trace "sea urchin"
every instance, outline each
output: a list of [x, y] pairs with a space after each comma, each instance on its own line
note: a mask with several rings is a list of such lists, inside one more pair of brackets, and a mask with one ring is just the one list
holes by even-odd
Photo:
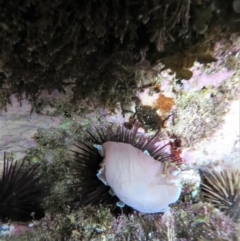
[[240, 218], [240, 169], [236, 167], [236, 169], [228, 167], [228, 168], [221, 170], [222, 171], [207, 169], [201, 170], [202, 174], [202, 192], [204, 200], [205, 201], [209, 202], [228, 216], [236, 220]]
[[181, 194], [181, 171], [176, 163], [180, 162], [179, 157], [166, 153], [166, 148], [170, 143], [160, 147], [160, 137], [158, 133], [151, 137], [139, 133], [139, 124], [137, 123], [131, 131], [122, 127], [118, 127], [115, 131], [113, 127], [103, 129], [96, 129], [96, 136], [89, 132], [90, 138], [89, 142], [82, 142], [78, 145], [79, 151], [74, 151], [75, 155], [73, 169], [75, 180], [79, 180], [72, 185], [80, 189], [80, 204], [87, 204], [102, 203], [109, 204], [114, 208], [119, 207], [126, 213], [134, 209], [143, 213], [149, 213], [164, 212], [169, 208], [169, 204], [176, 202]]
[[38, 172], [39, 165], [35, 164], [30, 167], [27, 167], [24, 160], [17, 162], [7, 160], [6, 153], [4, 153], [3, 171], [0, 174], [0, 220], [5, 221], [11, 220], [18, 221], [27, 221], [32, 219], [33, 212], [35, 218], [41, 218], [44, 214], [40, 202], [44, 192], [44, 185], [40, 182], [41, 176]]

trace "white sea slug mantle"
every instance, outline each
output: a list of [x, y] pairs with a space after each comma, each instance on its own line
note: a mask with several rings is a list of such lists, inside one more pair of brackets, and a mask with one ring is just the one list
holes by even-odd
[[96, 145], [94, 146], [99, 149], [100, 154], [104, 157], [101, 167], [97, 174], [98, 178], [106, 185], [111, 186], [111, 193], [119, 198], [118, 206], [122, 206], [127, 205], [142, 213], [151, 213], [164, 212], [169, 209], [169, 205], [177, 201], [181, 193], [181, 170], [174, 165], [167, 166], [163, 163], [156, 160], [148, 154], [147, 150], [143, 152], [143, 151], [129, 144], [118, 142], [111, 142], [109, 141], [102, 144], [102, 146]]

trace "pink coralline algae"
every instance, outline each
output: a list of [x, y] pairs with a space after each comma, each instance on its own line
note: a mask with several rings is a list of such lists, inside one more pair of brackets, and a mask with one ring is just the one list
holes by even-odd
[[200, 70], [195, 70], [193, 73], [193, 77], [188, 81], [183, 81], [184, 85], [184, 89], [193, 91], [193, 90], [197, 91], [202, 89], [204, 87], [213, 86], [217, 88], [218, 87], [227, 79], [232, 77], [234, 72], [232, 71], [220, 71], [213, 74], [209, 74], [205, 73]]

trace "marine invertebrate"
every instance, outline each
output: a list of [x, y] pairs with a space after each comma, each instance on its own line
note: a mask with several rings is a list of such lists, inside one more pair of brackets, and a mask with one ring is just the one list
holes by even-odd
[[228, 216], [236, 220], [240, 218], [240, 168], [230, 168], [230, 167], [220, 171], [216, 170], [206, 169], [202, 170], [202, 182], [201, 187], [204, 200], [205, 201], [209, 202]]
[[105, 129], [96, 129], [96, 136], [89, 132], [90, 138], [89, 143], [82, 142], [78, 147], [81, 151], [74, 151], [75, 155], [73, 167], [74, 176], [78, 180], [72, 185], [81, 189], [81, 204], [85, 204], [104, 203], [112, 205], [112, 209], [117, 211], [116, 207], [121, 207], [126, 214], [133, 209], [145, 213], [165, 212], [169, 207], [168, 205], [177, 201], [181, 192], [181, 171], [177, 165], [180, 161], [180, 157], [167, 153], [165, 148], [171, 144], [169, 143], [163, 146], [159, 145], [159, 132], [150, 138], [138, 133], [139, 127], [138, 122], [131, 131], [119, 126], [115, 131], [112, 126]]
[[41, 176], [38, 172], [39, 164], [35, 164], [30, 167], [27, 167], [24, 160], [17, 162], [13, 162], [13, 160], [7, 160], [6, 153], [4, 153], [4, 158], [2, 175], [0, 177], [0, 219], [3, 221], [9, 220], [20, 221], [25, 221], [30, 220], [34, 217], [35, 218], [40, 218], [44, 216], [43, 210], [40, 204], [45, 190], [43, 183], [40, 183]]

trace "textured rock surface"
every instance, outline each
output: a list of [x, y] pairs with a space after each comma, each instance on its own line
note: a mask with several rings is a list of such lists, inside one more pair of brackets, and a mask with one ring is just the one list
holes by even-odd
[[3, 157], [3, 152], [11, 152], [20, 154], [21, 157], [24, 151], [28, 150], [30, 148], [36, 147], [37, 143], [36, 144], [35, 136], [39, 130], [43, 130], [47, 131], [52, 132], [54, 128], [59, 128], [61, 121], [61, 117], [53, 117], [41, 114], [31, 113], [31, 106], [28, 101], [24, 100], [21, 101], [21, 105], [15, 96], [11, 96], [11, 104], [7, 106], [7, 111], [2, 111], [0, 117], [0, 156]]
[[194, 164], [199, 165], [209, 164], [216, 161], [223, 161], [234, 164], [239, 165], [240, 159], [240, 124], [239, 126], [240, 120], [240, 100], [237, 100], [231, 103], [229, 112], [225, 115], [224, 121], [217, 131], [212, 135], [208, 137], [196, 144], [190, 149], [185, 149], [183, 153], [183, 157], [188, 165]]

